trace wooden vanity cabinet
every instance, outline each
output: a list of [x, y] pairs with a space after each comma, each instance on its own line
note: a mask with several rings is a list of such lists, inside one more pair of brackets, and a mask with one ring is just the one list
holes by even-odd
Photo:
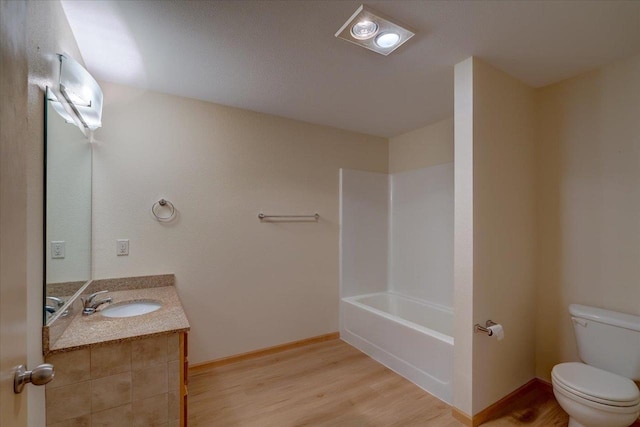
[[46, 356], [46, 362], [54, 364], [56, 377], [46, 387], [46, 426], [75, 425], [94, 425], [124, 427], [162, 425], [187, 427], [187, 394], [188, 338], [187, 332], [172, 332], [123, 340], [119, 342], [93, 344], [83, 348], [53, 353]]
[[180, 394], [181, 398], [180, 417], [180, 423], [181, 427], [186, 427], [188, 423], [188, 392], [187, 388], [188, 384], [188, 332], [184, 332], [180, 334], [180, 364], [181, 368], [180, 379]]

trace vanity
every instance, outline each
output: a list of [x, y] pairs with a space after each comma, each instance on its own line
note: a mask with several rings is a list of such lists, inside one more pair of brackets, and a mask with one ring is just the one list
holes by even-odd
[[[60, 85], [54, 88], [47, 88], [45, 107], [45, 190], [43, 322], [43, 350], [45, 362], [52, 365], [37, 367], [47, 374], [46, 378], [35, 377], [39, 385], [46, 384], [46, 426], [56, 426], [116, 427], [187, 426], [188, 321], [178, 295], [173, 274], [95, 280], [92, 269], [92, 180], [93, 132], [101, 126], [102, 93], [97, 83], [81, 65], [65, 55], [60, 54]], [[120, 246], [113, 256], [128, 255], [128, 239], [125, 254]]]
[[[46, 425], [103, 426], [186, 426], [187, 406], [188, 333], [189, 324], [175, 289], [173, 274], [119, 279], [96, 280], [91, 282], [68, 309], [69, 313], [44, 328], [43, 341], [46, 362], [55, 366], [55, 378], [46, 387]], [[100, 298], [110, 297], [113, 302], [100, 306], [93, 314], [83, 315], [82, 297], [104, 290], [109, 291]], [[143, 310], [155, 309], [145, 314], [116, 310], [117, 317], [111, 317], [108, 312], [141, 301]]]

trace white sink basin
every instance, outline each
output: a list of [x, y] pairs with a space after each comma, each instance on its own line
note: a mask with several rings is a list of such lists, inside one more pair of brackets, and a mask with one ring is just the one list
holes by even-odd
[[103, 316], [113, 318], [119, 318], [136, 316], [146, 314], [157, 310], [163, 306], [159, 301], [151, 300], [137, 300], [135, 301], [129, 301], [117, 303], [109, 306], [101, 310], [100, 312]]

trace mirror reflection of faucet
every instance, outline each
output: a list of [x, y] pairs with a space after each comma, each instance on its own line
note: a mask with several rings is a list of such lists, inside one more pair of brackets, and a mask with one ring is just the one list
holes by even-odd
[[[66, 301], [61, 298], [60, 298], [53, 296], [45, 296], [46, 300], [49, 301], [54, 302], [57, 308], [61, 308], [65, 303]], [[51, 305], [47, 305], [47, 307], [52, 307]]]
[[[67, 300], [60, 298], [52, 296], [46, 296], [45, 298], [48, 303], [46, 304], [44, 308], [46, 315], [47, 321], [51, 317], [66, 304]], [[68, 308], [59, 317], [66, 317], [70, 313]]]
[[97, 296], [103, 294], [108, 293], [108, 290], [101, 290], [103, 291], [96, 292], [92, 294], [87, 297], [82, 299], [84, 307], [83, 310], [83, 315], [90, 315], [96, 312], [97, 308], [104, 304], [108, 304], [112, 302], [112, 298], [110, 297], [94, 301]]

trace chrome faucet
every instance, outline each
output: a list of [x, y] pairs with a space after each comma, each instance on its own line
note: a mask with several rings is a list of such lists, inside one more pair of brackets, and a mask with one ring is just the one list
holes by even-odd
[[94, 300], [98, 295], [108, 293], [107, 289], [102, 291], [96, 292], [92, 294], [87, 297], [82, 299], [84, 306], [83, 311], [83, 315], [89, 315], [95, 313], [98, 307], [103, 304], [112, 302], [112, 298], [110, 297], [103, 299], [95, 301]]

